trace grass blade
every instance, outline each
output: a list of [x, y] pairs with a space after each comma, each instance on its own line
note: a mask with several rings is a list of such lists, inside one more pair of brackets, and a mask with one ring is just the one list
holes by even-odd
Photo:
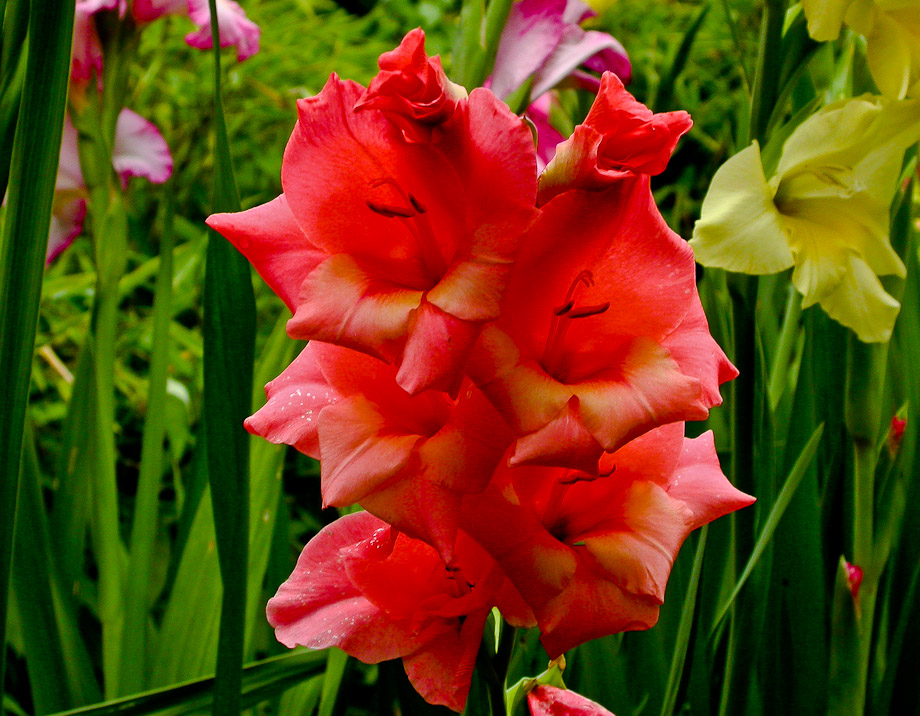
[[[5, 642], [10, 571], [25, 417], [40, 299], [41, 284], [61, 140], [69, 70], [75, 5], [68, 0], [50, 1], [32, 4], [29, 22], [30, 40], [22, 100], [13, 148], [7, 209], [0, 252], [0, 402], [4, 409], [0, 413], [0, 644]], [[0, 652], [0, 683], [4, 683], [5, 652]]]
[[332, 716], [348, 663], [348, 655], [337, 648], [328, 649], [326, 667], [318, 710], [318, 716]]
[[761, 530], [752, 552], [730, 596], [721, 606], [711, 627], [711, 634], [716, 631], [755, 567], [761, 555], [766, 548], [775, 530], [815, 454], [823, 432], [823, 423], [814, 432], [800, 454], [788, 476]]

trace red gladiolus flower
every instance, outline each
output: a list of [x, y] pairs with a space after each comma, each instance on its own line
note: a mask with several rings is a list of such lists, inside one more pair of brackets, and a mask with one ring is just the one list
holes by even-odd
[[562, 689], [549, 685], [540, 684], [528, 693], [527, 700], [532, 716], [614, 716], [612, 713], [595, 702], [570, 690]]
[[305, 547], [292, 574], [268, 603], [267, 614], [279, 640], [287, 646], [303, 645], [315, 649], [336, 646], [368, 664], [401, 657], [411, 683], [427, 701], [463, 711], [477, 654], [486, 619], [493, 605], [498, 605], [504, 615], [522, 627], [532, 622], [524, 606], [493, 561], [476, 543], [461, 534], [457, 542], [457, 561], [449, 568], [429, 545], [401, 534], [369, 513], [358, 513], [343, 517], [325, 528]]
[[594, 473], [601, 453], [614, 451], [643, 432], [669, 422], [704, 419], [710, 407], [721, 402], [717, 385], [737, 374], [711, 337], [696, 293], [693, 256], [687, 244], [669, 229], [658, 212], [645, 176], [615, 183], [603, 192], [569, 191], [548, 202], [517, 257], [501, 318], [483, 331], [482, 340], [469, 365], [468, 372], [520, 435], [511, 464], [561, 465]]
[[601, 189], [620, 178], [638, 175], [656, 175], [663, 172], [680, 137], [693, 126], [689, 114], [683, 111], [654, 114], [630, 94], [615, 74], [606, 71], [602, 78], [599, 93], [583, 124], [578, 126], [571, 137], [557, 147], [555, 156], [540, 178], [539, 201], [541, 205], [556, 195], [571, 188]]
[[275, 443], [286, 443], [321, 461], [323, 506], [344, 506], [356, 503], [400, 529], [437, 547], [444, 559], [451, 560], [462, 494], [482, 491], [513, 438], [506, 424], [478, 389], [467, 380], [457, 401], [433, 390], [412, 397], [395, 383], [395, 368], [370, 356], [328, 344], [311, 342], [291, 365], [266, 388], [269, 402], [245, 423], [248, 430]]
[[532, 608], [543, 633], [541, 639], [551, 659], [590, 639], [618, 632], [649, 628], [656, 623], [669, 572], [680, 546], [691, 531], [723, 515], [752, 503], [753, 499], [732, 487], [720, 470], [711, 432], [693, 440], [683, 438], [683, 425], [674, 424], [648, 432], [601, 461], [601, 477], [566, 469], [541, 467], [498, 468], [486, 492], [465, 498], [460, 527], [474, 537], [496, 560]]
[[[446, 85], [443, 101], [430, 95], [442, 77], [432, 63], [417, 63], [421, 32], [413, 32], [385, 61], [385, 69], [367, 92], [359, 85], [332, 77], [319, 95], [299, 102], [299, 120], [285, 152], [282, 173], [286, 210], [274, 202], [259, 209], [260, 215], [288, 228], [291, 216], [305, 238], [275, 247], [268, 232], [239, 233], [239, 215], [212, 215], [208, 224], [229, 236], [269, 282], [290, 287], [293, 273], [306, 275], [297, 290], [289, 333], [294, 338], [326, 341], [358, 350], [398, 365], [397, 382], [411, 394], [430, 388], [457, 394], [467, 358], [485, 322], [498, 318], [501, 299], [521, 237], [535, 217], [535, 156], [529, 129], [487, 90], [475, 89], [467, 99], [456, 99]], [[321, 261], [295, 270], [288, 265], [299, 260], [305, 242], [320, 252]], [[420, 91], [405, 99], [397, 95], [406, 85]], [[421, 105], [438, 108], [431, 115], [416, 109]], [[456, 101], [453, 112], [442, 111]], [[419, 141], [430, 132], [431, 141]]]

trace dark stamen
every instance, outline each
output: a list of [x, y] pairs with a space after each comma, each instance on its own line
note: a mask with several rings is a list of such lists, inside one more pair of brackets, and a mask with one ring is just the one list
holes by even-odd
[[426, 213], [427, 211], [426, 207], [413, 195], [409, 193], [409, 200], [412, 205], [415, 209], [417, 213], [422, 214]]
[[602, 475], [593, 476], [583, 473], [576, 473], [572, 472], [564, 478], [560, 478], [558, 482], [564, 485], [571, 485], [580, 482], [592, 482], [604, 476]]
[[562, 316], [569, 312], [574, 306], [574, 301], [570, 300], [565, 304], [554, 309], [553, 310], [553, 314], [556, 316]]
[[366, 199], [366, 205], [374, 212], [387, 218], [393, 218], [397, 217], [404, 218], [410, 218], [414, 216], [415, 212], [407, 208], [383, 204], [376, 204]]
[[606, 302], [602, 304], [591, 306], [580, 307], [573, 310], [568, 314], [568, 318], [573, 319], [587, 317], [604, 313], [610, 308], [610, 302]]

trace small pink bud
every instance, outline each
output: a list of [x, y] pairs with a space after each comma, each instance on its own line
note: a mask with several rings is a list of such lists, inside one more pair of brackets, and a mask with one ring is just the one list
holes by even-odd
[[905, 418], [900, 418], [896, 415], [892, 419], [888, 439], [888, 448], [891, 455], [895, 456], [899, 449], [903, 439], [907, 421]]
[[847, 578], [850, 590], [853, 596], [854, 600], [858, 600], [858, 594], [863, 580], [864, 574], [863, 569], [858, 566], [845, 561], [845, 567], [847, 574]]

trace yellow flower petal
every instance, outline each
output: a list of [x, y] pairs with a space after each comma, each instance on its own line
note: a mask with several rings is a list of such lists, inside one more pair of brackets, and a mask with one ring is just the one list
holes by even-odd
[[793, 265], [793, 257], [780, 216], [773, 201], [773, 192], [766, 181], [760, 157], [759, 145], [755, 142], [722, 165], [716, 173], [703, 203], [700, 220], [696, 223], [690, 245], [694, 250], [697, 261], [704, 265], [752, 274], [776, 273]]
[[904, 30], [896, 21], [884, 12], [877, 12], [872, 33], [867, 36], [867, 58], [870, 71], [882, 94], [895, 99], [904, 98], [910, 85], [911, 69], [911, 55], [909, 39]]
[[848, 271], [836, 289], [821, 301], [821, 306], [831, 317], [854, 331], [863, 342], [883, 342], [889, 340], [900, 306], [896, 300], [885, 292], [877, 277], [866, 263], [854, 256], [849, 256]]
[[802, 0], [802, 6], [808, 22], [808, 30], [811, 37], [817, 41], [828, 41], [837, 40], [847, 11], [853, 0]]

